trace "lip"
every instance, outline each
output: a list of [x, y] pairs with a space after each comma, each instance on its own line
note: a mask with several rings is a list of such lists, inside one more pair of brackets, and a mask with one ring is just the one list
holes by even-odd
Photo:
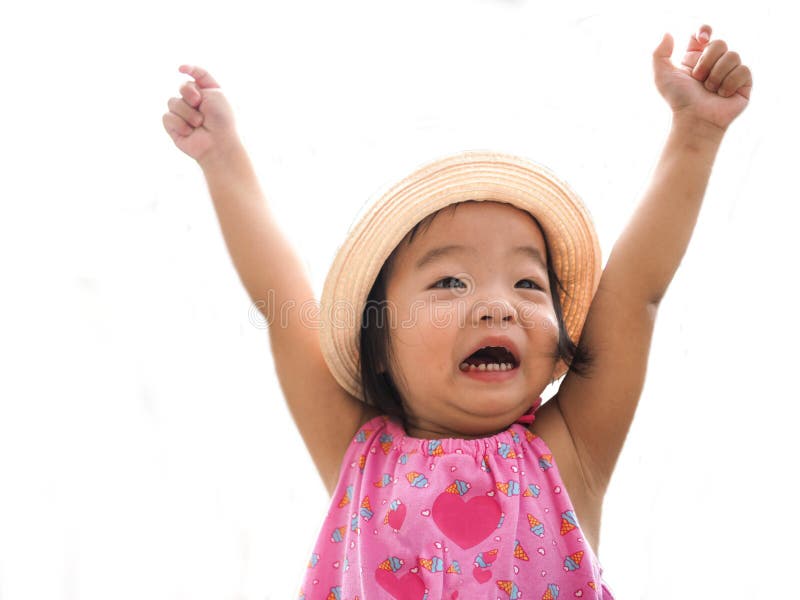
[[[509, 336], [501, 335], [493, 335], [484, 337], [475, 345], [471, 348], [458, 364], [462, 363], [473, 353], [486, 346], [504, 346], [511, 352], [514, 357], [515, 363], [515, 367], [509, 371], [492, 372], [491, 374], [506, 374], [513, 373], [519, 368], [520, 362], [520, 353], [518, 348]], [[488, 373], [484, 371], [483, 373]]]
[[519, 370], [518, 366], [510, 370], [504, 371], [484, 371], [469, 369], [465, 371], [458, 369], [461, 374], [478, 381], [490, 383], [500, 383], [514, 378]]

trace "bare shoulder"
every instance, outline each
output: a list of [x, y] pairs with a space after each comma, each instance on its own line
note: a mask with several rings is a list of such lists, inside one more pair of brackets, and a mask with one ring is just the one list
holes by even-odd
[[554, 460], [566, 488], [582, 530], [596, 554], [598, 549], [600, 522], [603, 498], [592, 494], [584, 476], [575, 445], [560, 408], [557, 394], [541, 406], [536, 412], [536, 420], [529, 426], [529, 430], [543, 440], [553, 453]]

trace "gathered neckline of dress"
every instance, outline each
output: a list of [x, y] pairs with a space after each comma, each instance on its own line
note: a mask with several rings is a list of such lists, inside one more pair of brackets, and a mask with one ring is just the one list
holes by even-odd
[[[529, 442], [534, 435], [527, 428], [535, 419], [535, 414], [543, 401], [539, 396], [530, 408], [505, 430], [488, 436], [470, 439], [462, 438], [418, 438], [407, 435], [402, 425], [396, 417], [381, 414], [376, 420], [384, 419], [388, 431], [397, 450], [403, 453], [415, 451], [420, 451], [423, 455], [460, 454], [482, 457], [490, 450], [506, 447], [510, 448], [522, 446], [525, 441]], [[522, 431], [515, 427], [517, 425], [522, 425]]]

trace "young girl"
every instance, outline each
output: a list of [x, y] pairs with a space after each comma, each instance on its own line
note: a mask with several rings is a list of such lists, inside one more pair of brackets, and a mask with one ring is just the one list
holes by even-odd
[[[233, 114], [214, 78], [198, 67], [180, 66], [192, 78], [169, 103], [163, 124], [177, 146], [198, 161], [205, 175], [226, 241], [244, 286], [268, 319], [275, 367], [291, 412], [332, 500], [300, 589], [300, 598], [330, 600], [498, 598], [504, 599], [613, 598], [597, 560], [602, 502], [641, 394], [656, 311], [687, 247], [717, 151], [728, 126], [747, 105], [752, 84], [750, 71], [722, 40], [710, 41], [711, 27], [703, 25], [690, 40], [680, 67], [670, 62], [674, 39], [667, 33], [652, 55], [656, 86], [673, 111], [672, 128], [650, 186], [601, 273], [599, 245], [588, 212], [568, 186], [546, 168], [528, 160], [494, 152], [466, 152], [425, 165], [386, 191], [351, 230], [334, 261], [323, 291], [319, 329], [299, 307], [314, 298], [300, 261], [274, 223], [234, 124]], [[542, 406], [541, 392], [566, 373], [557, 394]]]

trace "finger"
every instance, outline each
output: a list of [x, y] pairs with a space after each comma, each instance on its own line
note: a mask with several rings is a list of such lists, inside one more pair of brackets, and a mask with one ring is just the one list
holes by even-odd
[[722, 82], [735, 67], [742, 63], [740, 57], [737, 52], [728, 51], [716, 61], [705, 81], [705, 85], [706, 89], [712, 92], [716, 92], [720, 87]]
[[182, 99], [173, 97], [168, 100], [168, 107], [171, 113], [172, 113], [184, 120], [190, 127], [195, 128], [201, 126], [203, 122], [203, 116], [201, 113], [190, 106]]
[[699, 59], [692, 72], [692, 76], [699, 81], [704, 82], [708, 76], [711, 70], [720, 57], [727, 52], [727, 44], [721, 40], [714, 40], [704, 49], [702, 54]]
[[749, 99], [752, 86], [752, 76], [749, 68], [745, 65], [739, 64], [726, 76], [719, 88], [718, 94], [725, 97], [729, 97], [738, 92], [741, 95]]
[[704, 24], [699, 28], [697, 32], [690, 37], [682, 63], [684, 65], [690, 68], [694, 68], [703, 51], [710, 39], [712, 30], [710, 26]]
[[187, 81], [181, 86], [180, 91], [182, 97], [190, 107], [198, 107], [202, 100], [202, 95], [195, 82], [191, 81]]
[[700, 26], [697, 32], [692, 35], [689, 40], [686, 51], [688, 52], [701, 51], [710, 40], [712, 30], [711, 26], [705, 24]]
[[171, 112], [177, 115], [185, 121], [190, 127], [200, 127], [203, 123], [203, 116], [201, 112], [191, 107], [182, 98], [170, 98], [167, 102], [167, 106]]
[[172, 112], [163, 114], [162, 121], [165, 129], [170, 136], [175, 141], [181, 137], [188, 137], [194, 130], [181, 118], [173, 113]]
[[205, 70], [200, 67], [192, 65], [182, 65], [178, 68], [180, 72], [188, 74], [196, 80], [200, 88], [216, 88], [220, 87], [214, 78]]

